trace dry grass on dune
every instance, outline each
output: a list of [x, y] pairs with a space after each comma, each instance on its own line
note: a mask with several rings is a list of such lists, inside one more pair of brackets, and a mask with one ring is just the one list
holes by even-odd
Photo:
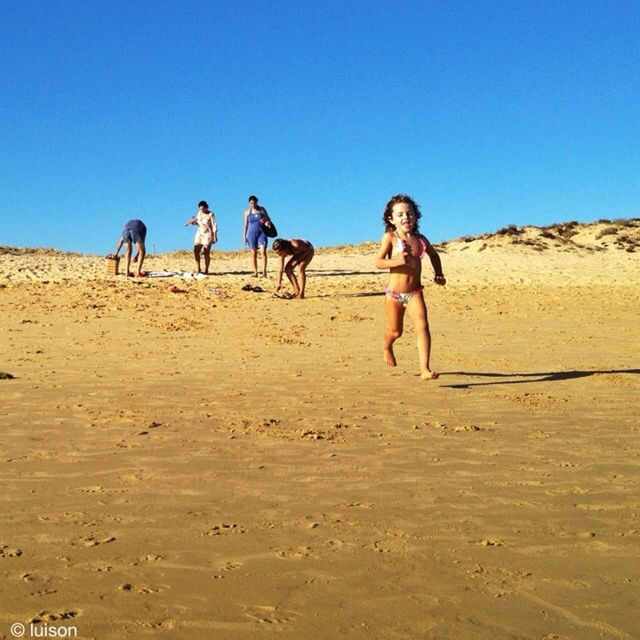
[[87, 254], [85, 254], [78, 252], [67, 252], [52, 248], [33, 247], [24, 247], [0, 246], [0, 255], [6, 255], [21, 256], [25, 255], [46, 256], [75, 256], [79, 257]]
[[445, 242], [438, 246], [446, 253], [449, 248], [462, 246], [461, 250], [479, 244], [478, 251], [482, 251], [488, 247], [518, 245], [538, 251], [544, 251], [550, 249], [559, 249], [565, 251], [603, 251], [609, 249], [626, 251], [632, 253], [640, 248], [640, 218], [603, 220], [587, 224], [574, 221], [559, 223], [543, 227], [510, 225], [495, 232], [474, 236], [465, 236], [456, 240]]

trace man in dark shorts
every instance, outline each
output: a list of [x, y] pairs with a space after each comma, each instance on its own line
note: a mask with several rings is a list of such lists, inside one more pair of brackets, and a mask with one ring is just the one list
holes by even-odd
[[144, 275], [142, 267], [146, 253], [145, 241], [147, 230], [145, 225], [141, 220], [135, 219], [129, 221], [125, 224], [119, 241], [115, 251], [116, 258], [123, 244], [125, 245], [126, 268], [125, 272], [127, 276], [132, 276], [130, 269], [132, 245], [135, 244], [137, 251], [136, 255], [133, 259], [133, 263], [137, 263], [137, 271], [136, 276], [140, 277]]

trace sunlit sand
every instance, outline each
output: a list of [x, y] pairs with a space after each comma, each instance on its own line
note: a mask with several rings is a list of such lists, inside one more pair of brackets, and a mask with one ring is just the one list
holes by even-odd
[[[272, 297], [274, 278], [252, 279], [248, 252], [212, 253], [210, 276], [202, 279], [108, 277], [104, 258], [42, 250], [0, 249], [0, 386], [1, 410], [0, 636], [15, 622], [75, 626], [81, 638], [264, 638], [634, 638], [640, 625], [636, 596], [640, 579], [638, 486], [640, 361], [638, 350], [640, 220], [504, 230], [439, 246], [448, 286], [442, 288], [423, 278], [433, 341], [431, 361], [440, 378], [421, 382], [411, 322], [394, 346], [395, 368], [381, 358], [386, 274], [373, 268], [376, 244], [318, 250], [309, 268], [305, 301]], [[149, 271], [190, 271], [193, 259], [188, 251], [146, 258]]]

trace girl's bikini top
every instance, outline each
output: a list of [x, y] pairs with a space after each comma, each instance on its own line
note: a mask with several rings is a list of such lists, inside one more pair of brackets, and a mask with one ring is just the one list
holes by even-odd
[[[420, 243], [420, 253], [418, 257], [421, 260], [426, 254], [426, 245], [425, 241], [422, 236], [418, 236]], [[405, 247], [405, 243], [399, 236], [396, 231], [397, 242], [395, 247], [399, 253], [403, 252]]]

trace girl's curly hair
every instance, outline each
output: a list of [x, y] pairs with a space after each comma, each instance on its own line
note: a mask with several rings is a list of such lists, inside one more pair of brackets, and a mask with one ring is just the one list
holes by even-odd
[[395, 226], [390, 221], [394, 205], [401, 203], [405, 203], [412, 206], [414, 212], [415, 222], [413, 230], [412, 228], [412, 233], [418, 232], [419, 228], [419, 219], [421, 218], [421, 214], [419, 206], [412, 198], [405, 194], [399, 194], [392, 197], [387, 204], [382, 217], [383, 222], [385, 225], [385, 231], [390, 231], [392, 232], [396, 230]]
[[293, 247], [292, 243], [288, 240], [280, 238], [276, 238], [272, 245], [272, 250], [278, 252], [276, 251], [282, 250], [286, 251], [291, 252], [293, 251]]

